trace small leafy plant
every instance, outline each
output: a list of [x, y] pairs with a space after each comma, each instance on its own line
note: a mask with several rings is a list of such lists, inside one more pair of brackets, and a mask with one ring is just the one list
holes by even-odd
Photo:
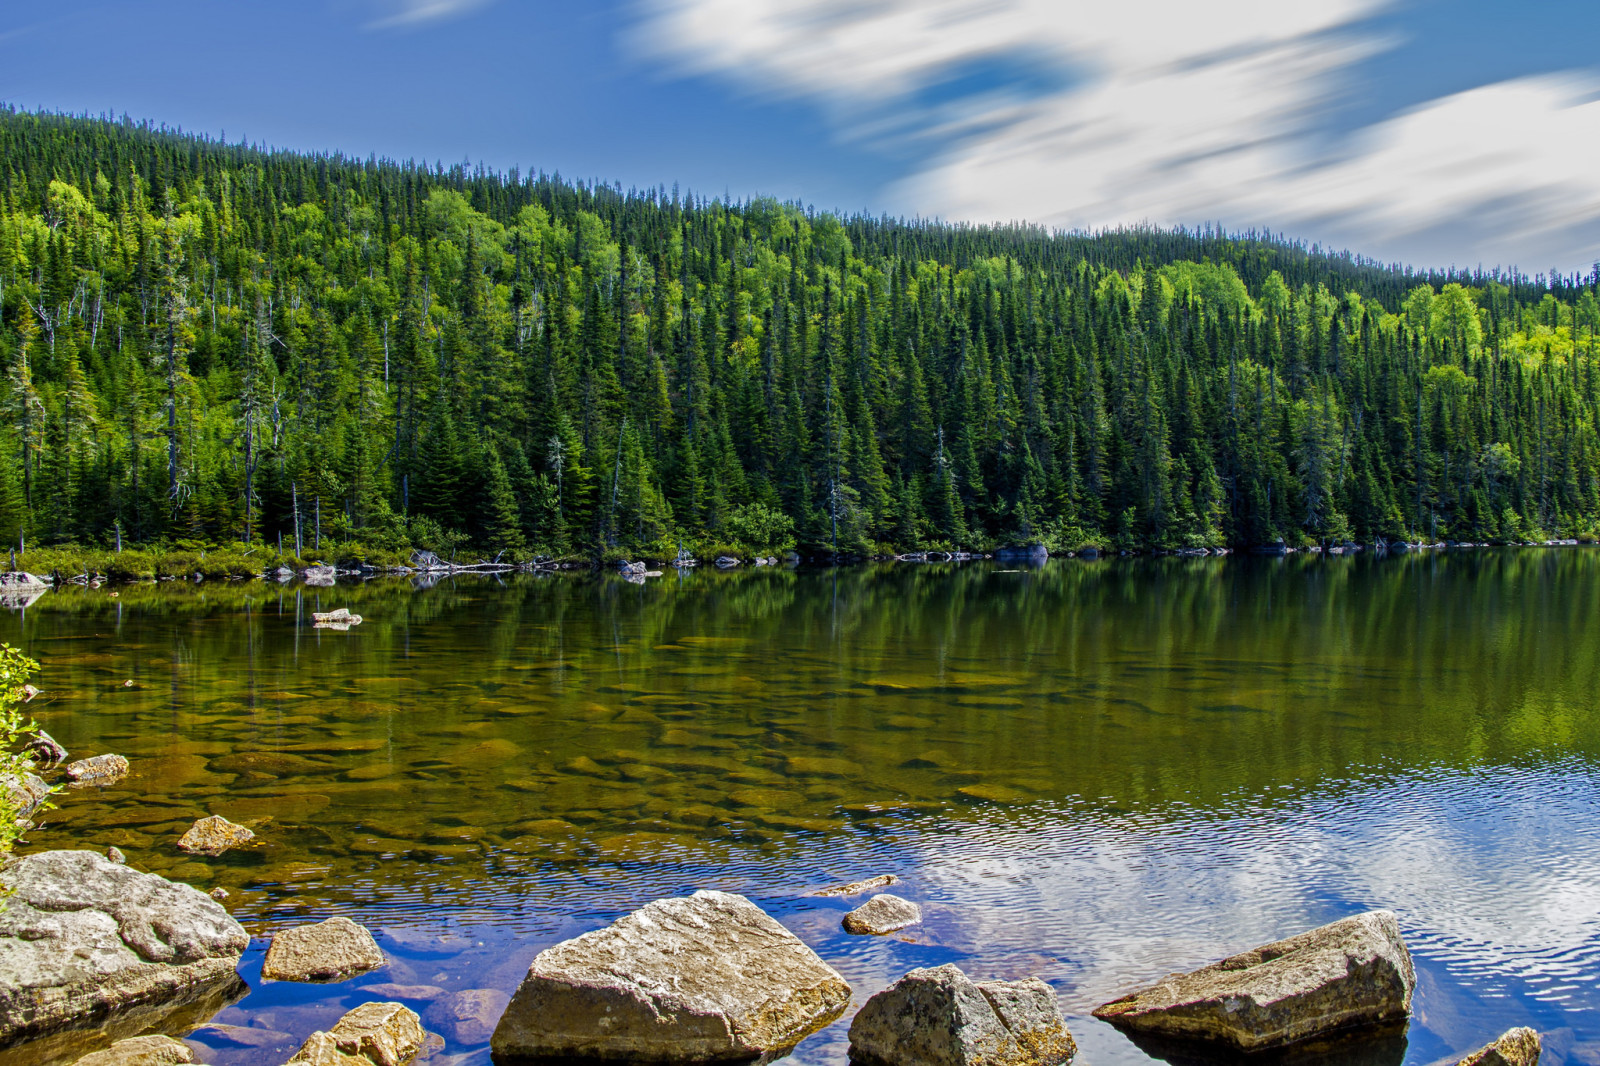
[[34, 766], [21, 748], [36, 730], [36, 724], [20, 709], [25, 693], [24, 686], [40, 665], [10, 645], [0, 645], [0, 860], [9, 853], [24, 830], [22, 798], [26, 793], [22, 786]]

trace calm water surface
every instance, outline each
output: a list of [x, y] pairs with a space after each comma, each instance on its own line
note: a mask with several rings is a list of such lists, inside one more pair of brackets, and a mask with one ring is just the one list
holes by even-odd
[[[114, 750], [132, 758], [136, 773], [114, 789], [68, 792], [30, 847], [120, 846], [134, 866], [233, 894], [227, 904], [257, 937], [242, 970], [253, 990], [197, 1039], [215, 1066], [269, 1066], [384, 983], [511, 992], [537, 951], [660, 897], [712, 886], [752, 896], [850, 979], [858, 1003], [912, 967], [955, 961], [977, 977], [1040, 975], [1057, 989], [1087, 1064], [1110, 1066], [1150, 1061], [1087, 1011], [1132, 985], [1373, 906], [1397, 910], [1422, 974], [1405, 1062], [1429, 1063], [1524, 1023], [1552, 1032], [1546, 1062], [1600, 1062], [1600, 627], [1600, 552], [1569, 549], [1373, 558], [1058, 561], [1024, 572], [999, 564], [672, 575], [638, 586], [613, 575], [449, 581], [421, 590], [399, 580], [322, 590], [249, 584], [60, 590], [0, 619], [0, 635], [43, 661], [36, 718], [78, 757]], [[273, 929], [343, 913], [372, 927], [392, 960], [385, 970], [334, 986], [262, 983], [260, 957]], [[850, 938], [838, 926], [853, 901], [811, 898], [816, 888], [888, 871], [929, 919], [893, 938]], [[213, 812], [255, 827], [261, 846], [198, 862], [172, 846], [193, 819]], [[432, 1063], [486, 1065], [488, 1031], [431, 1017], [448, 1042]], [[790, 1062], [842, 1064], [849, 1017], [803, 1043]], [[309, 612], [343, 605], [367, 618], [349, 633], [312, 629]]]

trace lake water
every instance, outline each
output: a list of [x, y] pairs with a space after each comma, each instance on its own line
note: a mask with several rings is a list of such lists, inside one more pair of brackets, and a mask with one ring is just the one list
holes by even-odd
[[[1088, 1065], [1129, 1066], [1150, 1060], [1088, 1010], [1146, 980], [1375, 906], [1397, 910], [1421, 976], [1405, 1063], [1429, 1063], [1524, 1023], [1554, 1033], [1546, 1062], [1600, 1062], [1600, 626], [1600, 551], [1559, 549], [1341, 558], [1053, 561], [1037, 570], [990, 562], [817, 571], [688, 572], [634, 585], [614, 575], [458, 579], [420, 590], [399, 579], [325, 590], [246, 583], [60, 590], [0, 619], [0, 636], [44, 662], [34, 716], [78, 758], [113, 750], [131, 758], [135, 774], [114, 788], [68, 792], [29, 848], [120, 846], [133, 866], [232, 894], [227, 905], [257, 937], [241, 971], [253, 990], [197, 1035], [214, 1066], [274, 1066], [381, 983], [512, 992], [536, 952], [660, 897], [712, 886], [749, 895], [847, 976], [858, 1003], [913, 967], [956, 961], [976, 977], [1038, 975], [1055, 986]], [[371, 927], [392, 960], [385, 970], [333, 986], [261, 982], [261, 954], [273, 929], [343, 913]], [[895, 892], [924, 904], [928, 921], [889, 938], [850, 937], [838, 925], [853, 901], [811, 897], [818, 887], [884, 872], [900, 875]], [[213, 813], [255, 826], [261, 845], [197, 862], [172, 846], [193, 819]], [[431, 1063], [487, 1064], [487, 1028], [438, 1022], [448, 1042]], [[798, 1047], [793, 1063], [843, 1063], [848, 1016]], [[349, 632], [312, 629], [310, 612], [346, 606], [367, 619]]]

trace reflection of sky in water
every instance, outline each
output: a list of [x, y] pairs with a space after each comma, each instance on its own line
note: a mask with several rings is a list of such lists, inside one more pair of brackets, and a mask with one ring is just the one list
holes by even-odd
[[[387, 970], [338, 988], [343, 998], [329, 1000], [329, 990], [268, 984], [223, 1019], [241, 1024], [264, 1017], [294, 1032], [325, 1024], [365, 998], [359, 987], [382, 981], [512, 989], [537, 949], [605, 922], [647, 898], [711, 886], [744, 891], [778, 916], [848, 978], [860, 1002], [912, 967], [957, 961], [976, 976], [1043, 976], [1058, 990], [1087, 1066], [1148, 1062], [1122, 1035], [1088, 1017], [1090, 1007], [1171, 970], [1186, 968], [1371, 907], [1396, 909], [1422, 976], [1406, 1062], [1425, 1063], [1478, 1046], [1516, 1024], [1560, 1030], [1544, 1062], [1560, 1064], [1572, 1042], [1600, 1041], [1600, 853], [1594, 810], [1600, 791], [1587, 767], [1567, 764], [1428, 773], [1346, 784], [1301, 801], [1262, 807], [1241, 796], [1237, 811], [1170, 811], [1160, 819], [1076, 808], [1043, 808], [991, 820], [915, 820], [871, 837], [844, 837], [805, 856], [776, 861], [748, 852], [719, 872], [696, 865], [637, 864], [485, 888], [493, 906], [474, 906], [471, 890], [447, 893], [432, 914], [415, 899], [393, 899], [366, 917], [380, 927], [386, 905], [405, 915], [380, 935], [395, 961]], [[894, 892], [925, 904], [927, 923], [886, 938], [849, 937], [837, 921], [855, 901], [809, 898], [802, 893], [834, 876], [887, 870], [903, 875]], [[802, 1044], [789, 1062], [842, 1063], [849, 1018]], [[269, 1060], [218, 1041], [218, 1066]], [[437, 1061], [486, 1064], [482, 1050]]]

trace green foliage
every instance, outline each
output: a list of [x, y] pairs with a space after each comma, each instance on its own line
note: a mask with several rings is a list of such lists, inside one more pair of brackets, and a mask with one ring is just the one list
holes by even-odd
[[277, 552], [402, 558], [412, 542], [442, 555], [655, 556], [664, 549], [865, 553], [1043, 540], [1057, 546], [1179, 547], [1448, 535], [1482, 540], [1600, 527], [1600, 279], [1412, 273], [1261, 236], [1141, 229], [1093, 236], [828, 215], [771, 200], [732, 203], [534, 176], [254, 151], [131, 125], [0, 111], [0, 544], [27, 542], [29, 569], [122, 576], [229, 576], [277, 565]]
[[9, 645], [0, 645], [0, 859], [10, 852], [24, 828], [21, 813], [13, 796], [13, 789], [33, 768], [32, 761], [19, 750], [35, 729], [34, 723], [21, 712], [23, 687], [38, 667], [38, 663], [26, 657]]

